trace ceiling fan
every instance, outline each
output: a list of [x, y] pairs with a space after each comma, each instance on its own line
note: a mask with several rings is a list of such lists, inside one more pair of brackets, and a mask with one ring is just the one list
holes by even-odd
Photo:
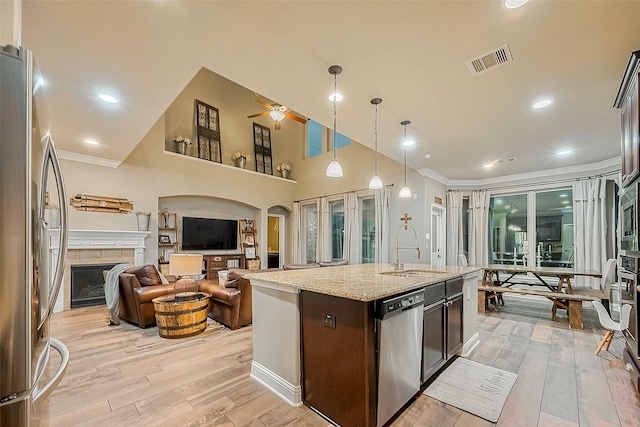
[[268, 111], [247, 116], [247, 118], [251, 118], [268, 115], [275, 121], [275, 130], [281, 130], [281, 121], [286, 118], [294, 120], [303, 124], [304, 124], [308, 121], [304, 118], [290, 112], [287, 106], [276, 104], [272, 105], [258, 99], [255, 99], [256, 102], [262, 105], [268, 109]]

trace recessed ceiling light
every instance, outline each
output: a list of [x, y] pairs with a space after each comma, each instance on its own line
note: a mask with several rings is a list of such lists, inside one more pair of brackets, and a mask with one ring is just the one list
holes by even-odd
[[565, 200], [561, 203], [565, 204], [569, 204], [569, 201], [567, 200]]
[[547, 107], [552, 104], [552, 100], [546, 99], [537, 102], [533, 104], [533, 108], [536, 109], [541, 109]]
[[487, 164], [483, 165], [484, 168], [490, 168], [494, 166], [494, 164], [492, 163]]
[[563, 193], [559, 195], [559, 197], [564, 198], [568, 197], [569, 196], [565, 193]]
[[429, 159], [431, 156], [431, 154], [425, 154], [425, 159]]
[[505, 7], [512, 9], [517, 8], [527, 3], [529, 1], [527, 0], [505, 0], [504, 5], [505, 3]]
[[332, 102], [339, 102], [343, 100], [343, 95], [339, 93], [336, 92], [329, 95], [329, 100]]
[[97, 141], [89, 139], [84, 139], [84, 142], [90, 145], [99, 145], [99, 143]]
[[118, 100], [114, 97], [110, 95], [106, 94], [98, 94], [99, 98], [104, 101], [110, 103], [118, 103]]
[[569, 150], [564, 150], [557, 152], [557, 155], [560, 156], [564, 156], [569, 155], [573, 153], [573, 150]]

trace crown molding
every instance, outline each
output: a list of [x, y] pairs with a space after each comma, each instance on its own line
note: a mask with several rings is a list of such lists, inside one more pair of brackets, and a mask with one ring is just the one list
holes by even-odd
[[506, 183], [512, 183], [515, 181], [539, 181], [545, 178], [554, 178], [584, 176], [615, 172], [620, 170], [621, 161], [621, 157], [619, 156], [613, 158], [593, 163], [562, 168], [551, 169], [533, 172], [482, 179], [474, 180], [452, 180], [447, 178], [428, 168], [417, 170], [422, 175], [431, 178], [449, 187], [480, 187]]
[[74, 161], [108, 167], [115, 168], [119, 167], [123, 162], [113, 160], [81, 154], [62, 150], [56, 150], [59, 158], [62, 159]]

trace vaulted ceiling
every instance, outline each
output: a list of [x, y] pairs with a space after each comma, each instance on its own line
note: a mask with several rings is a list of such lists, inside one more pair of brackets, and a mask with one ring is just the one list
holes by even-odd
[[[338, 106], [338, 131], [373, 148], [373, 97], [384, 99], [379, 109], [379, 145], [381, 152], [402, 162], [402, 120], [412, 120], [407, 133], [418, 142], [408, 153], [411, 168], [428, 168], [449, 179], [479, 179], [601, 162], [620, 155], [619, 111], [612, 107], [630, 52], [640, 49], [640, 1], [531, 1], [518, 9], [506, 9], [500, 1], [282, 1], [88, 1], [24, 0], [23, 9], [22, 44], [33, 51], [46, 76], [57, 146], [63, 150], [122, 162], [202, 66], [332, 128], [332, 106], [327, 97], [334, 84], [327, 68], [335, 63], [344, 67], [337, 86], [346, 98]], [[507, 44], [514, 60], [474, 76], [465, 62]], [[96, 98], [98, 92], [108, 92], [119, 98], [119, 104], [105, 104]], [[548, 108], [534, 111], [531, 104], [546, 97], [554, 101]], [[554, 153], [569, 147], [574, 153], [560, 159]], [[89, 137], [101, 141], [99, 146], [89, 146], [82, 141]], [[495, 168], [482, 168], [483, 164], [497, 162]]]

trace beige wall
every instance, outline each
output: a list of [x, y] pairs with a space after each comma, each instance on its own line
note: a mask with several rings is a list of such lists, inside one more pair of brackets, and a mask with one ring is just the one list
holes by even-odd
[[[247, 119], [246, 115], [264, 111], [263, 107], [254, 101], [255, 94], [205, 69], [199, 72], [118, 168], [112, 168], [66, 160], [61, 161], [69, 198], [78, 193], [127, 198], [134, 203], [134, 209], [152, 212], [145, 262], [155, 263], [157, 259], [157, 233], [159, 200], [177, 200], [211, 198], [206, 210], [212, 215], [231, 215], [229, 206], [237, 206], [237, 218], [254, 215], [258, 232], [258, 251], [265, 267], [267, 256], [267, 211], [276, 205], [290, 210], [294, 201], [325, 195], [365, 189], [373, 171], [373, 150], [355, 142], [337, 151], [345, 176], [339, 179], [329, 178], [323, 174], [333, 154], [327, 153], [312, 159], [303, 159], [306, 127], [290, 120], [284, 120], [281, 131], [271, 131], [274, 165], [286, 161], [292, 164], [291, 176], [296, 182], [254, 172], [252, 119]], [[425, 233], [430, 231], [430, 205], [435, 194], [445, 200], [444, 186], [409, 169], [407, 179], [416, 199], [400, 199], [396, 196], [403, 182], [403, 165], [384, 156], [379, 156], [379, 173], [386, 184], [394, 183], [391, 200], [391, 229], [389, 247], [392, 258], [396, 230], [405, 211], [414, 218], [412, 222], [417, 231], [422, 254], [421, 262], [429, 262]], [[195, 139], [192, 123], [195, 97], [219, 109], [223, 160], [220, 164], [173, 153], [172, 137], [177, 134]], [[135, 215], [78, 212], [70, 208], [70, 227], [76, 229], [132, 230], [136, 228]], [[251, 154], [246, 171], [233, 167], [231, 157], [234, 150]], [[400, 234], [401, 246], [416, 245], [413, 236], [405, 232]], [[415, 261], [413, 251], [403, 251], [400, 258], [404, 262]], [[273, 128], [273, 122], [268, 118], [261, 118], [259, 123]], [[291, 262], [291, 250], [286, 250], [285, 264]], [[291, 247], [290, 233], [287, 234], [287, 249]], [[181, 205], [172, 203], [172, 208], [179, 210]]]

